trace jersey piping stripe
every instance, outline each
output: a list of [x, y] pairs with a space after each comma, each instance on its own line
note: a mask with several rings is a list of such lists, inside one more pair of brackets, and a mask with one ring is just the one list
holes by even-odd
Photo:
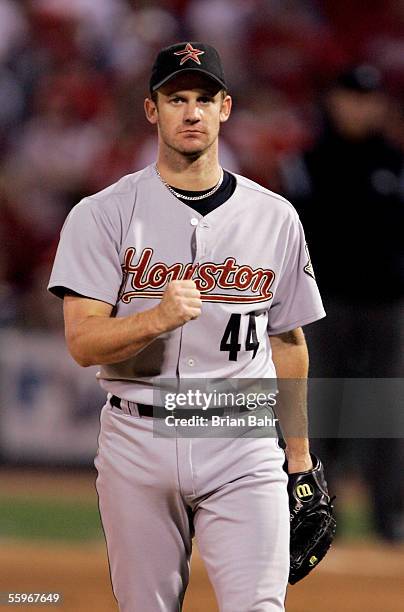
[[[200, 299], [206, 302], [240, 303], [261, 303], [272, 299], [273, 295], [270, 291], [269, 296], [237, 296], [217, 294], [209, 295], [201, 294]], [[163, 296], [163, 292], [159, 291], [140, 291], [138, 292], [131, 292], [124, 294], [122, 301], [125, 303], [129, 303], [134, 298], [161, 299]]]

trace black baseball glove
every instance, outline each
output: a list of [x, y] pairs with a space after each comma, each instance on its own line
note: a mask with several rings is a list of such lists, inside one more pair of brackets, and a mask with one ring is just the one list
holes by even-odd
[[[330, 498], [324, 474], [323, 466], [319, 458], [312, 454], [313, 469], [303, 472], [289, 474], [288, 488], [290, 513], [290, 566], [289, 583], [293, 585], [307, 575], [322, 559], [329, 549], [335, 536], [336, 526], [332, 503], [335, 498]], [[284, 466], [287, 472], [287, 461]]]

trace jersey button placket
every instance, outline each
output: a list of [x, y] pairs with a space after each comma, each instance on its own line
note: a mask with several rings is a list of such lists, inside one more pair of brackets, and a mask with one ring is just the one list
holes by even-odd
[[196, 236], [197, 250], [196, 254], [195, 261], [199, 261], [199, 259], [203, 257], [206, 253], [206, 230], [210, 227], [203, 217], [198, 223], [198, 225], [196, 228]]

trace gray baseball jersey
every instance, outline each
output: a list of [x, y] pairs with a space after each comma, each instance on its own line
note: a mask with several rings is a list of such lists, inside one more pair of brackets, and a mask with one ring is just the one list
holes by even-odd
[[100, 511], [107, 543], [113, 587], [121, 612], [179, 612], [188, 582], [192, 539], [194, 534], [214, 587], [221, 612], [283, 612], [289, 569], [289, 513], [283, 452], [274, 437], [225, 439], [153, 437], [153, 421], [139, 412], [138, 403], [153, 405], [153, 386], [159, 384], [159, 378], [270, 378], [275, 376], [268, 333], [277, 335], [325, 316], [298, 217], [292, 206], [284, 199], [239, 175], [234, 193], [229, 199], [204, 217], [175, 197], [161, 181], [152, 165], [83, 200], [72, 210], [63, 228], [48, 289], [61, 296], [65, 289], [111, 304], [117, 317], [143, 311], [159, 303], [168, 281], [193, 278], [203, 298], [201, 317], [157, 338], [137, 355], [121, 363], [102, 366], [98, 375], [101, 384], [108, 393], [127, 400], [116, 407], [109, 397], [102, 411], [98, 453], [95, 460]]
[[153, 404], [152, 386], [161, 378], [270, 378], [275, 376], [268, 336], [281, 333], [317, 320], [325, 315], [311, 265], [300, 220], [293, 207], [282, 197], [237, 174], [237, 186], [232, 196], [223, 204], [204, 217], [171, 194], [158, 177], [152, 164], [139, 172], [124, 177], [113, 185], [95, 195], [86, 198], [71, 211], [64, 225], [48, 289], [58, 295], [66, 288], [88, 297], [104, 301], [114, 306], [117, 317], [143, 311], [159, 303], [168, 282], [177, 279], [193, 279], [201, 293], [203, 314], [182, 327], [160, 336], [137, 355], [120, 363], [102, 366], [98, 375], [102, 387], [108, 392], [131, 401]]

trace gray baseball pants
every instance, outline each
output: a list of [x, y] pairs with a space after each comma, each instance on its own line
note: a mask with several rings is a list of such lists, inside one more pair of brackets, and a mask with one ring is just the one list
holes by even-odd
[[283, 472], [284, 453], [275, 438], [153, 438], [153, 418], [129, 415], [107, 402], [102, 410], [98, 452], [94, 462], [98, 472], [96, 483], [101, 517], [106, 539], [113, 590], [121, 612], [180, 612], [188, 581], [192, 541], [194, 535], [215, 591], [220, 612], [283, 612], [289, 569], [289, 515], [287, 491], [287, 475]]

